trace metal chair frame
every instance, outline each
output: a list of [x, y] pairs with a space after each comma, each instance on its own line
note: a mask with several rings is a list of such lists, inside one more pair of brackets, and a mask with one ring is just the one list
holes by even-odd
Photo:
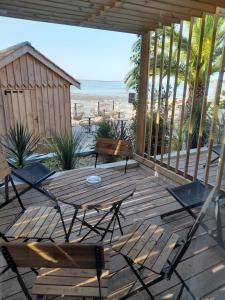
[[[175, 273], [180, 281], [182, 285], [178, 295], [177, 299], [182, 299], [181, 297], [184, 287], [194, 300], [198, 300], [182, 278], [176, 269], [181, 260], [189, 247], [194, 236], [200, 225], [202, 225], [203, 218], [205, 217], [207, 209], [212, 201], [216, 201], [214, 202], [218, 204], [219, 198], [214, 199], [216, 192], [216, 186], [210, 193], [193, 225], [190, 229], [184, 241], [179, 241], [176, 248], [177, 252], [172, 260], [173, 261], [167, 260], [168, 266], [163, 268], [162, 272], [159, 275], [152, 270], [151, 271], [160, 276], [146, 285], [141, 277], [140, 272], [146, 268], [143, 264], [139, 265], [139, 271], [135, 267], [135, 263], [129, 257], [122, 255], [125, 260], [133, 273], [139, 281], [142, 287], [138, 291], [145, 290], [151, 300], [155, 299], [149, 289], [153, 285], [165, 279], [170, 280], [171, 276]], [[126, 295], [121, 297], [120, 300], [126, 299], [132, 296], [137, 293], [137, 290], [132, 292], [132, 286], [130, 290]]]
[[[7, 246], [2, 245], [0, 246], [3, 257], [6, 261], [7, 265], [0, 274], [1, 275], [2, 275], [9, 270], [16, 274], [17, 279], [25, 295], [28, 300], [32, 300], [34, 298], [32, 298], [28, 289], [25, 284], [23, 279], [13, 258], [9, 251], [8, 252]], [[96, 267], [96, 275], [98, 283], [99, 295], [99, 300], [102, 300], [101, 289], [101, 278], [103, 266], [102, 263], [102, 248], [96, 245], [95, 253]], [[37, 275], [39, 274], [37, 270], [36, 270], [34, 265], [34, 267], [26, 266], [29, 267], [34, 274]], [[38, 294], [37, 299], [43, 299], [43, 295], [39, 295]]]

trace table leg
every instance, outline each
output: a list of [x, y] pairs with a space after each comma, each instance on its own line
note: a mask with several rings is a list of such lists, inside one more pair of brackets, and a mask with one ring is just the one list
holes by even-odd
[[70, 235], [75, 221], [77, 216], [77, 214], [79, 210], [78, 208], [75, 208], [75, 211], [70, 225], [67, 235], [67, 241], [69, 241]]

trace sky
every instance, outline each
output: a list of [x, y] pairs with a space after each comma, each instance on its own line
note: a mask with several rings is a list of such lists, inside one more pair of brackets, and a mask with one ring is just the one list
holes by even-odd
[[137, 37], [136, 35], [102, 30], [84, 28], [72, 26], [39, 22], [2, 17], [0, 17], [0, 26], [1, 30], [0, 39], [0, 48], [2, 49], [25, 41], [29, 41], [38, 50], [77, 79], [102, 80], [123, 80], [130, 67], [131, 47]]

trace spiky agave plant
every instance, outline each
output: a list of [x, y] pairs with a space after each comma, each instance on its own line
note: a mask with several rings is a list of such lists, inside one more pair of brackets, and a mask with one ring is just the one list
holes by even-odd
[[6, 136], [2, 137], [0, 140], [0, 144], [4, 149], [6, 153], [7, 157], [11, 158], [15, 162], [16, 166], [20, 167], [24, 167], [27, 162], [28, 158], [33, 154], [36, 148], [39, 141], [40, 141], [40, 137], [35, 135], [33, 133], [26, 129], [26, 127], [21, 123], [17, 122], [13, 128], [12, 126]]
[[63, 170], [69, 170], [74, 169], [79, 158], [78, 154], [82, 147], [84, 139], [84, 134], [81, 132], [76, 131], [72, 134], [64, 133], [54, 133], [51, 140], [46, 141], [49, 149], [51, 151], [55, 154], [55, 157], [58, 162]]

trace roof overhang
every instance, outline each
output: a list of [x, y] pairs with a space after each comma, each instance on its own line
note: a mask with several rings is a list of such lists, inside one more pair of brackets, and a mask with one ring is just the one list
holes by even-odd
[[137, 0], [77, 0], [73, 1], [69, 0], [37, 0], [0, 0], [0, 15], [10, 17], [47, 22], [72, 25], [93, 28], [133, 33], [139, 34], [145, 31], [153, 30], [164, 25], [168, 25], [184, 20], [189, 20], [191, 16], [196, 17], [201, 17], [203, 13], [215, 14], [217, 6], [225, 8], [225, 0]]

